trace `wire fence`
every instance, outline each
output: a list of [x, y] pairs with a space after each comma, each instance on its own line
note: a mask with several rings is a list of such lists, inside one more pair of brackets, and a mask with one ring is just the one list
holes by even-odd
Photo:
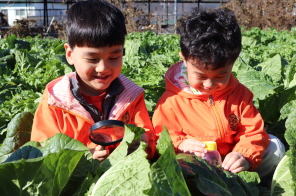
[[[36, 29], [38, 34], [41, 32], [46, 35], [50, 35], [55, 37], [59, 37], [59, 34], [65, 25], [67, 11], [75, 1], [69, 1], [65, 4], [60, 1], [51, 1], [49, 5], [44, 6], [47, 1], [26, 1], [26, 4], [22, 3], [25, 1], [14, 2], [14, 7], [4, 6], [1, 5], [2, 0], [0, 0], [0, 12], [2, 13], [0, 26], [2, 29], [2, 34], [6, 30], [16, 25], [19, 20], [27, 20], [26, 27], [32, 29]], [[211, 7], [213, 8], [218, 7], [222, 4], [228, 2], [228, 0], [193, 0], [189, 1], [181, 0], [141, 0], [133, 0], [132, 5], [136, 10], [140, 10], [142, 12], [132, 19], [138, 21], [137, 26], [139, 32], [148, 29], [150, 29], [159, 33], [174, 33], [177, 19], [187, 14], [193, 6], [206, 7]], [[123, 0], [119, 6], [123, 10], [125, 9]], [[36, 4], [42, 5], [41, 2], [43, 2], [43, 9], [37, 8]], [[3, 21], [7, 21], [8, 24], [4, 25]], [[58, 8], [52, 8], [54, 7], [60, 7]]]

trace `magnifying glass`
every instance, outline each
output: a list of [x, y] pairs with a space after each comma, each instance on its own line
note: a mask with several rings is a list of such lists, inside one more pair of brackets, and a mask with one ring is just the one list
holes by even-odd
[[124, 124], [122, 121], [114, 120], [103, 120], [101, 121], [100, 121], [91, 126], [90, 131], [89, 137], [92, 142], [99, 145], [103, 146], [107, 146], [116, 144], [122, 141], [124, 134]]

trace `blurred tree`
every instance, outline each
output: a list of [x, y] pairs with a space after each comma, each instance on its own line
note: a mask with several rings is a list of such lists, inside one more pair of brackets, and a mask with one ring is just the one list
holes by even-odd
[[[133, 3], [135, 1], [131, 0], [124, 0], [126, 1], [118, 0], [106, 0], [112, 3], [122, 11], [125, 17], [126, 23], [126, 25], [128, 33], [132, 32], [136, 32], [141, 31], [143, 25], [148, 26], [150, 25], [150, 21], [151, 15], [152, 14], [144, 12], [141, 8], [136, 7]], [[144, 5], [144, 6], [148, 6], [148, 3]]]
[[258, 27], [262, 29], [273, 28], [280, 30], [290, 30], [291, 28], [296, 26], [296, 11], [295, 7], [296, 5], [295, 0], [231, 0], [230, 2], [223, 5], [222, 7], [226, 7], [234, 11], [240, 25], [245, 28], [249, 29], [253, 27]]
[[4, 17], [5, 16], [1, 11], [0, 13], [0, 27], [7, 27], [8, 25], [8, 23]]

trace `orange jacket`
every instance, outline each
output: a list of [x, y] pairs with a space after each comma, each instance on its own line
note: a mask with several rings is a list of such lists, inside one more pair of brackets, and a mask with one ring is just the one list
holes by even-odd
[[228, 86], [224, 89], [213, 94], [211, 101], [209, 95], [201, 95], [191, 94], [181, 89], [175, 79], [176, 74], [180, 73], [180, 69], [182, 61], [171, 66], [167, 72], [165, 77], [166, 85], [166, 90], [159, 100], [153, 116], [152, 120], [157, 136], [163, 130], [163, 126], [166, 126], [170, 134], [175, 149], [187, 138], [193, 138], [202, 141], [216, 141], [220, 153], [222, 157], [226, 156], [229, 152], [233, 151], [242, 153], [247, 160], [251, 163], [251, 170], [255, 169], [262, 161], [262, 156], [269, 143], [269, 136], [264, 130], [264, 123], [261, 116], [252, 101], [253, 97], [252, 93], [232, 75], [229, 82]]
[[[98, 145], [91, 142], [89, 138], [89, 131], [91, 126], [95, 123], [91, 116], [79, 102], [74, 97], [70, 90], [70, 84], [69, 79], [72, 77], [76, 77], [76, 73], [73, 72], [65, 75], [65, 76], [55, 79], [46, 86], [41, 102], [36, 110], [31, 135], [31, 140], [41, 142], [53, 136], [57, 133], [63, 133], [74, 139], [78, 140], [88, 147], [93, 148]], [[109, 115], [109, 119], [117, 120], [121, 120], [126, 124], [134, 124], [145, 129], [148, 140], [147, 152], [148, 158], [152, 158], [155, 152], [155, 134], [144, 100], [144, 90], [128, 79], [121, 74], [118, 78], [125, 88], [116, 99], [114, 106], [111, 110]], [[110, 153], [114, 150], [115, 146], [109, 146]]]

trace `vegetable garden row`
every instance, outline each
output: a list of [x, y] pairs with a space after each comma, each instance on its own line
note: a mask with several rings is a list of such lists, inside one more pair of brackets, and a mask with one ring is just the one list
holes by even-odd
[[[243, 32], [243, 50], [235, 64], [233, 71], [234, 75], [254, 93], [254, 102], [261, 113], [266, 124], [267, 132], [280, 138], [286, 147], [287, 154], [278, 166], [272, 180], [271, 187], [263, 187], [259, 185], [260, 180], [256, 172], [241, 172], [235, 175], [209, 164], [205, 161], [191, 155], [181, 154], [175, 155], [167, 130], [163, 131], [157, 145], [160, 156], [157, 160], [148, 160], [144, 151], [145, 147], [144, 143], [133, 153], [127, 155], [128, 144], [140, 137], [143, 129], [127, 124], [124, 140], [116, 150], [104, 161], [93, 160], [89, 151], [83, 144], [64, 135], [58, 134], [44, 142], [40, 143], [29, 141], [34, 112], [40, 100], [45, 85], [50, 81], [73, 70], [67, 63], [64, 52], [63, 41], [56, 39], [42, 39], [38, 37], [19, 39], [12, 35], [5, 39], [0, 40], [0, 182], [0, 195], [151, 195], [219, 195], [223, 196], [232, 195], [242, 196], [261, 195], [295, 195], [296, 189], [296, 28], [289, 31], [261, 30], [256, 28]], [[127, 36], [125, 46], [125, 53], [122, 73], [145, 89], [146, 93], [145, 99], [148, 109], [152, 113], [156, 102], [164, 90], [164, 81], [163, 77], [168, 67], [179, 60], [179, 36], [171, 34], [159, 35], [148, 31], [144, 33], [132, 33]]]

